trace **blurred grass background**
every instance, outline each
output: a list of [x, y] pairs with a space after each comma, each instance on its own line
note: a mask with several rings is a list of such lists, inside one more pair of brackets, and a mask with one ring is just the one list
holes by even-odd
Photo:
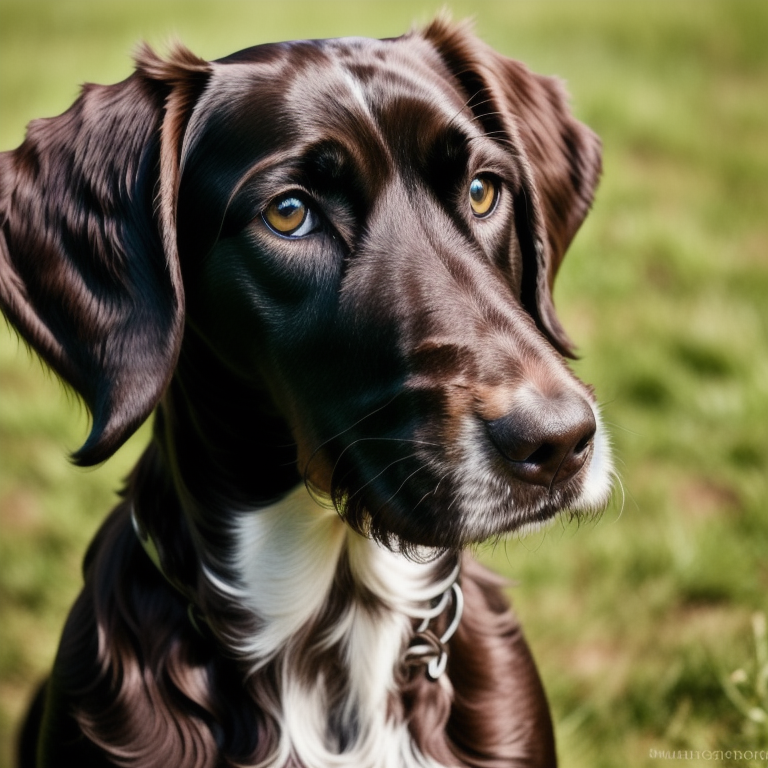
[[[554, 711], [562, 766], [569, 768], [661, 765], [660, 751], [768, 749], [768, 656], [764, 619], [768, 589], [768, 4], [763, 0], [556, 0], [488, 2], [450, 2], [454, 17], [475, 16], [477, 30], [492, 46], [542, 72], [566, 77], [577, 115], [599, 132], [605, 144], [605, 173], [596, 204], [563, 266], [556, 296], [560, 314], [583, 353], [576, 370], [597, 387], [613, 437], [624, 487], [598, 523], [558, 524], [544, 533], [483, 550], [483, 557], [518, 582], [512, 594], [541, 667]], [[50, 666], [64, 617], [80, 586], [80, 557], [147, 436], [146, 428], [107, 465], [89, 473], [71, 467], [64, 456], [84, 439], [87, 422], [82, 409], [0, 323], [0, 768], [10, 765], [12, 735], [33, 687]], [[255, 43], [281, 39], [351, 35], [394, 36], [431, 17], [443, 3], [421, 0], [324, 1], [0, 0], [0, 149], [15, 148], [29, 119], [57, 114], [70, 106], [82, 81], [114, 82], [130, 74], [130, 52], [141, 38], [160, 47], [175, 35], [203, 57], [215, 58]], [[766, 765], [735, 757], [719, 765]], [[712, 763], [692, 753], [688, 766]]]

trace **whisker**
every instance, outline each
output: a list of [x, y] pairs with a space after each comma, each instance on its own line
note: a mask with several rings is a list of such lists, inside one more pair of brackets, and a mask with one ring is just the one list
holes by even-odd
[[617, 516], [615, 522], [622, 518], [626, 503], [626, 490], [623, 482], [618, 474], [614, 474], [615, 478], [618, 484], [621, 491], [622, 497], [621, 505]]
[[611, 428], [620, 430], [627, 433], [637, 437], [643, 436], [643, 433], [637, 432], [626, 427], [616, 422], [609, 421], [605, 421], [606, 426], [610, 426]]
[[414, 453], [394, 460], [351, 494], [346, 498], [349, 500], [362, 491], [368, 486], [396, 464], [409, 459], [413, 458], [417, 455]]
[[[469, 107], [473, 109], [491, 101], [491, 98], [473, 105], [471, 105], [472, 100], [483, 92], [486, 91], [490, 91], [490, 88], [486, 86], [471, 94], [458, 111], [449, 119], [448, 123], [449, 127], [453, 124], [464, 111]], [[458, 76], [472, 70], [467, 69], [457, 73]], [[474, 115], [470, 119], [474, 121], [475, 117]]]
[[383, 410], [393, 403], [396, 399], [402, 395], [404, 391], [400, 390], [391, 399], [377, 408], [371, 411], [344, 429], [328, 438], [316, 447], [307, 463], [309, 464], [317, 453], [324, 447], [334, 440], [339, 438], [344, 434]]
[[445, 472], [441, 478], [438, 481], [434, 488], [429, 491], [423, 495], [419, 501], [415, 504], [411, 511], [414, 513], [419, 506], [428, 496], [436, 494], [442, 482], [449, 474], [449, 472]]
[[[397, 489], [379, 508], [376, 513], [377, 514], [383, 509], [388, 506], [391, 502], [397, 495], [402, 489], [409, 480], [419, 472], [427, 468], [426, 463], [418, 468], [404, 479], [400, 485]], [[371, 519], [375, 518], [375, 514], [371, 514]]]
[[439, 447], [439, 444], [426, 441], [421, 441], [408, 438], [388, 438], [374, 436], [370, 437], [364, 437], [358, 438], [347, 445], [340, 453], [335, 462], [331, 475], [335, 475], [336, 470], [341, 460], [347, 451], [359, 444], [365, 442], [399, 442], [410, 443], [416, 445], [424, 445], [432, 447]]

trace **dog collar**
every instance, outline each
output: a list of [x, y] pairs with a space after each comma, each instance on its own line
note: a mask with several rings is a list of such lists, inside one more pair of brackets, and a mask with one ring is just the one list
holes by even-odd
[[[432, 681], [437, 681], [446, 669], [448, 657], [448, 643], [457, 631], [463, 614], [464, 602], [463, 592], [458, 582], [459, 570], [457, 565], [453, 583], [437, 599], [417, 628], [405, 653], [404, 659], [406, 666], [416, 666], [426, 663], [426, 676]], [[429, 626], [447, 611], [448, 620], [446, 628], [439, 636]]]

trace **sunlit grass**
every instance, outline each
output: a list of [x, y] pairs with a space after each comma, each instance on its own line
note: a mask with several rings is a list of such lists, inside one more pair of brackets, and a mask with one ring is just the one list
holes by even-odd
[[729, 675], [723, 678], [723, 686], [728, 697], [743, 717], [742, 728], [749, 742], [762, 749], [768, 748], [768, 632], [765, 613], [758, 612], [753, 615], [752, 622], [754, 641], [754, 656], [748, 660], [747, 664], [735, 670]]
[[[564, 264], [555, 296], [564, 324], [580, 347], [579, 375], [596, 385], [612, 435], [624, 489], [599, 521], [556, 525], [526, 539], [514, 538], [482, 554], [517, 583], [511, 592], [543, 673], [554, 711], [563, 767], [660, 766], [650, 750], [765, 749], [766, 677], [760, 620], [768, 602], [768, 176], [768, 45], [768, 4], [761, 0], [523, 1], [451, 4], [457, 18], [474, 14], [478, 30], [493, 46], [541, 71], [566, 77], [576, 113], [602, 135], [606, 172], [593, 210]], [[78, 405], [4, 329], [0, 329], [0, 743], [6, 743], [34, 683], [49, 666], [67, 608], [78, 590], [81, 554], [146, 438], [146, 430], [105, 467], [89, 472], [73, 469], [64, 457], [86, 437], [87, 418]], [[157, 45], [177, 35], [202, 56], [215, 57], [264, 40], [356, 34], [391, 36], [430, 16], [442, 2], [240, 2], [4, 0], [0, 7], [0, 147], [7, 150], [20, 142], [26, 121], [68, 108], [82, 81], [114, 82], [130, 73], [130, 51], [142, 37]], [[0, 754], [0, 768], [8, 765], [8, 746]]]

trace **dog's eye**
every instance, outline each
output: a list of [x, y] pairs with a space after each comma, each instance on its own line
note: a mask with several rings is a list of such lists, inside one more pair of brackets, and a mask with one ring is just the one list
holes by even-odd
[[275, 200], [264, 210], [262, 217], [266, 224], [278, 235], [292, 237], [299, 237], [309, 234], [315, 227], [315, 215], [307, 205], [299, 198], [294, 195], [286, 195]]
[[489, 214], [493, 209], [497, 198], [498, 188], [496, 182], [489, 178], [484, 176], [474, 177], [469, 186], [469, 199], [470, 205], [475, 216], [479, 217], [483, 217]]

